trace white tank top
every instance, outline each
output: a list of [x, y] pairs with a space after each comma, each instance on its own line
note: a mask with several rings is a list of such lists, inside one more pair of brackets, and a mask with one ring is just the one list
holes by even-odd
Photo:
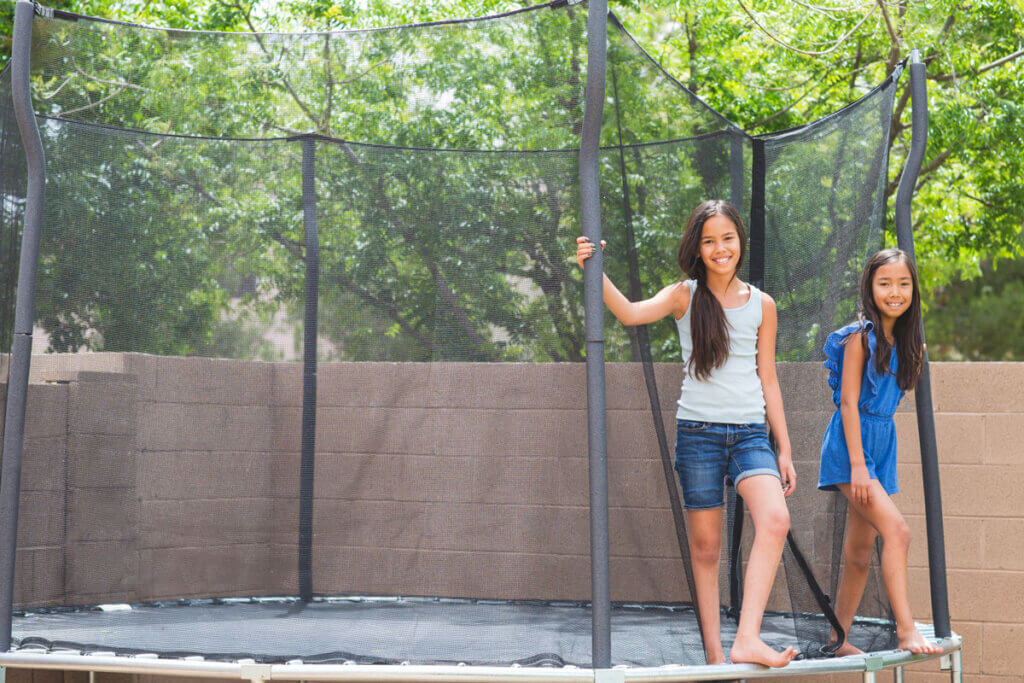
[[[762, 386], [757, 373], [756, 347], [758, 329], [762, 321], [761, 291], [749, 284], [750, 296], [746, 304], [737, 308], [724, 309], [729, 330], [729, 355], [724, 365], [713, 370], [707, 379], [699, 381], [689, 371], [685, 374], [678, 403], [677, 419], [734, 424], [765, 422], [765, 403]], [[693, 350], [691, 327], [692, 298], [696, 289], [696, 280], [687, 280], [691, 295], [691, 304], [684, 315], [676, 321], [681, 347], [683, 364], [687, 365]]]

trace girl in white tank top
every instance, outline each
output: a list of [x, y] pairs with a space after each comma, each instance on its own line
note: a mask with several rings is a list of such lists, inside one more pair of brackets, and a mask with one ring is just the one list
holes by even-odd
[[[775, 366], [776, 308], [772, 298], [737, 278], [747, 240], [738, 211], [725, 201], [711, 200], [700, 204], [689, 217], [678, 251], [679, 268], [691, 279], [670, 284], [649, 299], [632, 303], [604, 276], [604, 301], [614, 315], [627, 326], [647, 324], [672, 314], [677, 324], [686, 371], [677, 408], [676, 467], [683, 493], [697, 599], [708, 664], [725, 663], [720, 634], [719, 565], [725, 481], [733, 483], [752, 517], [756, 532], [744, 580], [744, 596], [737, 632], [729, 656], [734, 663], [751, 662], [773, 667], [785, 666], [797, 654], [791, 647], [780, 653], [763, 642], [758, 632], [789, 527], [789, 515], [785, 500], [795, 489], [796, 479]], [[577, 238], [577, 261], [581, 267], [596, 247], [584, 237]], [[766, 418], [777, 443], [777, 457], [771, 448], [764, 425]]]

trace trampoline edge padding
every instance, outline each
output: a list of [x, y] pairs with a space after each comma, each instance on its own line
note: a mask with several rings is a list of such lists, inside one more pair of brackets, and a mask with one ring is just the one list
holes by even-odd
[[[263, 665], [247, 661], [231, 662], [167, 659], [144, 655], [118, 656], [102, 653], [84, 655], [76, 652], [31, 650], [25, 649], [0, 653], [0, 667], [212, 678], [259, 681], [273, 680], [304, 681], [342, 680], [347, 681], [431, 681], [459, 683], [524, 680], [570, 683], [596, 680], [600, 670], [574, 667], [550, 668], [433, 665], [349, 665], [285, 664]], [[934, 639], [932, 625], [918, 624], [921, 633], [942, 647], [942, 653], [935, 655], [914, 655], [906, 651], [894, 650], [840, 658], [795, 661], [783, 669], [769, 669], [750, 664], [644, 667], [614, 667], [623, 680], [661, 682], [778, 678], [830, 673], [874, 671], [947, 656], [962, 651], [962, 638], [954, 632], [949, 638]]]

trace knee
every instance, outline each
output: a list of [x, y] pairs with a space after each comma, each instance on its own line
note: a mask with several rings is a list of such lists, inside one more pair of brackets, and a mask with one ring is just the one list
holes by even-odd
[[906, 550], [910, 546], [911, 534], [909, 526], [904, 519], [901, 517], [892, 523], [883, 535], [883, 543], [892, 545]]
[[718, 539], [714, 538], [693, 538], [690, 545], [692, 560], [695, 564], [707, 566], [716, 564], [719, 560], [721, 551]]
[[874, 543], [848, 542], [845, 549], [845, 560], [847, 565], [858, 569], [865, 570], [869, 569], [874, 549]]
[[762, 515], [755, 526], [755, 534], [763, 534], [771, 538], [779, 540], [784, 540], [790, 529], [790, 516], [788, 510], [784, 505]]

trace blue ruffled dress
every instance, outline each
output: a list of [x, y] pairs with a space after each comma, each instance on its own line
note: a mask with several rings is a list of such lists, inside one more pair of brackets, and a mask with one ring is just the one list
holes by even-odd
[[849, 456], [839, 409], [844, 343], [851, 334], [866, 330], [871, 357], [866, 361], [858, 404], [859, 408], [863, 451], [870, 477], [879, 481], [888, 494], [898, 493], [896, 465], [897, 457], [897, 441], [893, 416], [904, 393], [897, 385], [898, 359], [894, 349], [891, 354], [888, 373], [879, 374], [874, 363], [877, 341], [872, 323], [858, 320], [830, 334], [824, 344], [825, 366], [829, 371], [828, 383], [833, 392], [833, 402], [837, 408], [828, 425], [822, 442], [818, 488], [825, 490], [837, 490], [836, 484], [850, 482], [851, 476]]

